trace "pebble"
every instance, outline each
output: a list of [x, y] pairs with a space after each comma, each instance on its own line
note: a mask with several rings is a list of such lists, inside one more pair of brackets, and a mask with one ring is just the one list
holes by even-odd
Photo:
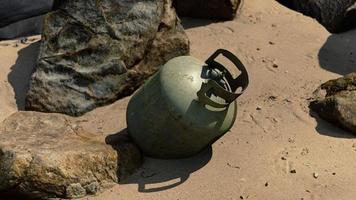
[[269, 100], [276, 101], [277, 100], [277, 96], [272, 95], [268, 97]]
[[269, 183], [267, 181], [265, 184], [265, 187], [268, 187]]
[[290, 172], [291, 173], [295, 174], [297, 172], [295, 171], [297, 170], [294, 169], [290, 170]]
[[314, 171], [313, 176], [316, 180], [319, 176], [319, 174], [315, 172]]
[[257, 110], [262, 110], [262, 107], [261, 106], [257, 106], [256, 109]]
[[21, 38], [20, 41], [22, 44], [26, 44], [28, 40], [28, 38], [24, 37], [25, 38]]
[[278, 123], [279, 122], [276, 118], [272, 118], [272, 119], [274, 123]]
[[269, 41], [270, 46], [271, 45], [275, 45], [275, 43], [271, 41]]

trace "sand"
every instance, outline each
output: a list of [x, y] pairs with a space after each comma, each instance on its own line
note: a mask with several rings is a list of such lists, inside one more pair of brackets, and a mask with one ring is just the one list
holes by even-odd
[[[217, 22], [193, 19], [182, 19], [191, 43], [191, 55], [204, 60], [218, 48], [225, 48], [237, 55], [245, 64], [249, 71], [251, 82], [245, 94], [238, 99], [239, 110], [236, 123], [228, 133], [204, 152], [192, 158], [180, 160], [158, 160], [146, 158], [145, 163], [137, 173], [114, 187], [96, 196], [84, 198], [92, 200], [141, 199], [172, 199], [176, 200], [199, 199], [318, 199], [326, 200], [331, 199], [349, 200], [355, 198], [356, 194], [356, 143], [355, 136], [315, 117], [308, 109], [308, 99], [312, 96], [312, 92], [322, 83], [330, 79], [339, 77], [356, 70], [354, 65], [356, 58], [356, 30], [338, 35], [331, 35], [315, 21], [284, 7], [273, 0], [247, 0], [239, 17], [230, 22]], [[19, 109], [23, 109], [25, 93], [29, 76], [34, 66], [39, 43], [24, 44], [14, 47], [15, 41], [0, 42], [0, 121]], [[104, 135], [115, 134], [126, 130], [125, 110], [130, 97], [118, 101], [111, 105], [99, 108], [79, 118], [82, 124], [93, 132]]]

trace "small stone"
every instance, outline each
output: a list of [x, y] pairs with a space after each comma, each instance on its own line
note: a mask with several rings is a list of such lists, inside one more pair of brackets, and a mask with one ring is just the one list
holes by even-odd
[[275, 28], [276, 27], [278, 26], [275, 24], [271, 24], [271, 26]]
[[284, 99], [284, 101], [288, 103], [292, 103], [293, 102], [289, 99]]
[[262, 110], [262, 107], [261, 106], [257, 106], [256, 109], [257, 110]]
[[28, 39], [29, 38], [25, 37], [20, 39], [20, 43], [25, 44], [27, 43]]
[[278, 68], [279, 66], [277, 65], [279, 64], [273, 63], [272, 67], [273, 65], [273, 68]]
[[284, 157], [281, 157], [282, 160], [288, 160]]
[[315, 172], [314, 171], [313, 176], [316, 180], [319, 176], [319, 174]]
[[240, 199], [243, 200], [245, 198], [242, 196], [240, 196]]
[[297, 172], [295, 171], [297, 170], [294, 169], [290, 170], [290, 172], [291, 173], [295, 174]]
[[331, 174], [335, 176], [337, 174], [335, 172]]
[[275, 43], [271, 41], [269, 41], [270, 46], [271, 45], [275, 45]]
[[258, 51], [262, 50], [260, 48], [256, 48], [257, 52]]
[[277, 99], [277, 97], [273, 95], [272, 95], [268, 97], [269, 100], [276, 101]]
[[265, 187], [268, 187], [269, 183], [267, 181], [265, 184]]

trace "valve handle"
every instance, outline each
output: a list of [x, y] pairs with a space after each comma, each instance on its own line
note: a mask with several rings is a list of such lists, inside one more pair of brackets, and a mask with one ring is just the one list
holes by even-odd
[[[240, 96], [246, 89], [249, 84], [249, 79], [247, 71], [245, 67], [239, 59], [235, 55], [228, 51], [224, 49], [219, 49], [205, 61], [209, 69], [217, 69], [224, 73], [224, 78], [226, 79], [231, 91], [225, 88], [220, 85], [214, 80], [209, 80], [207, 83], [203, 83], [201, 89], [197, 93], [200, 102], [210, 105], [217, 108], [223, 108], [228, 106]], [[241, 73], [238, 77], [234, 79], [230, 71], [228, 70], [221, 64], [214, 60], [221, 54], [232, 62]], [[224, 99], [226, 103], [221, 103], [214, 101], [207, 96], [207, 91], [213, 91], [214, 94]], [[238, 88], [242, 88], [241, 93], [235, 93]]]

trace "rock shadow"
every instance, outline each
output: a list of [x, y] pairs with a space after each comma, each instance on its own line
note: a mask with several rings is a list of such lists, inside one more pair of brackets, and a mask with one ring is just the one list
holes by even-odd
[[216, 20], [213, 20], [197, 18], [185, 17], [181, 17], [181, 23], [184, 28], [185, 29], [189, 29], [198, 27], [202, 26], [206, 26], [213, 23], [217, 23], [220, 21]]
[[290, 9], [297, 11], [296, 7], [294, 5], [293, 1], [289, 0], [277, 0], [277, 2]]
[[30, 196], [20, 192], [16, 191], [8, 191], [6, 192], [0, 192], [0, 200], [36, 200], [36, 198], [30, 197]]
[[[129, 176], [119, 183], [122, 184], [138, 184], [138, 191], [144, 193], [157, 192], [166, 190], [171, 189], [180, 185], [187, 181], [192, 173], [200, 169], [206, 165], [211, 159], [212, 155], [212, 149], [210, 145], [209, 147], [204, 150], [195, 156], [183, 159], [165, 160], [157, 159], [148, 157], [144, 157], [144, 162], [141, 168], [134, 173], [133, 175]], [[125, 129], [118, 134], [112, 135], [107, 137], [106, 141], [110, 144], [110, 142], [121, 135], [127, 134], [127, 129]]]
[[342, 128], [338, 125], [337, 124], [333, 124], [323, 119], [315, 112], [309, 107], [310, 111], [309, 112], [310, 116], [316, 119], [317, 123], [317, 125], [315, 128], [316, 131], [321, 135], [327, 136], [330, 137], [348, 139], [355, 139], [356, 137], [356, 135], [353, 134], [349, 131], [347, 131]]
[[11, 71], [8, 75], [8, 80], [12, 87], [15, 93], [15, 97], [17, 106], [19, 110], [25, 110], [25, 100], [27, 92], [29, 87], [31, 76], [34, 71], [36, 62], [39, 54], [40, 48], [40, 41], [28, 45], [28, 47], [21, 49], [18, 53], [18, 57], [15, 64], [11, 67]]
[[319, 60], [320, 66], [326, 70], [343, 75], [350, 74], [348, 73], [356, 72], [356, 30], [352, 30], [341, 34], [334, 34], [329, 37], [320, 50], [318, 54], [318, 58]]

